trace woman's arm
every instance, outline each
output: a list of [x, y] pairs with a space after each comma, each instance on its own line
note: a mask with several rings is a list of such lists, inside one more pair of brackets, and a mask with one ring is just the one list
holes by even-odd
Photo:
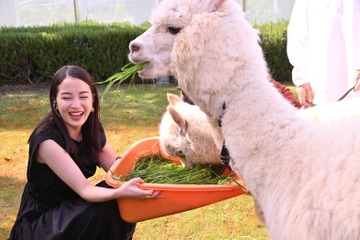
[[[49, 139], [41, 143], [38, 150], [38, 161], [47, 164], [52, 171], [66, 184], [85, 200], [91, 202], [101, 202], [124, 197], [139, 198], [146, 198], [148, 195], [154, 198], [159, 197], [159, 193], [152, 190], [141, 190], [137, 185], [144, 182], [139, 178], [133, 179], [125, 183], [120, 187], [116, 189], [98, 187], [91, 184], [85, 177], [68, 153], [54, 141]], [[109, 149], [105, 146], [107, 150]]]
[[111, 147], [108, 143], [106, 143], [102, 150], [99, 154], [99, 162], [101, 167], [107, 172], [114, 163], [117, 157], [115, 153]]

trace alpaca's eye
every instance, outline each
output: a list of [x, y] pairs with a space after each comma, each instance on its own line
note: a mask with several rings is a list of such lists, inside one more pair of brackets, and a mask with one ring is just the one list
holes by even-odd
[[168, 27], [168, 31], [172, 34], [174, 34], [174, 35], [180, 32], [181, 28], [177, 27]]
[[176, 156], [183, 156], [184, 155], [182, 151], [183, 150], [176, 150]]

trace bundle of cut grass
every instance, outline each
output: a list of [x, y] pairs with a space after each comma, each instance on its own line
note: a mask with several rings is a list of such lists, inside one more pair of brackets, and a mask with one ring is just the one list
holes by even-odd
[[145, 62], [137, 64], [133, 64], [129, 62], [124, 66], [122, 67], [120, 72], [116, 73], [104, 81], [98, 83], [101, 84], [107, 83], [108, 84], [104, 90], [101, 97], [102, 101], [105, 96], [115, 84], [118, 86], [125, 81], [130, 78], [130, 83], [134, 82], [137, 72], [141, 71], [144, 68], [148, 65], [148, 62]]
[[132, 171], [127, 176], [118, 176], [112, 173], [113, 178], [118, 181], [126, 181], [136, 177], [140, 177], [147, 183], [177, 184], [229, 184], [234, 181], [234, 174], [228, 175], [224, 174], [225, 166], [221, 165], [197, 165], [184, 167], [158, 154], [148, 155], [140, 157], [133, 167]]

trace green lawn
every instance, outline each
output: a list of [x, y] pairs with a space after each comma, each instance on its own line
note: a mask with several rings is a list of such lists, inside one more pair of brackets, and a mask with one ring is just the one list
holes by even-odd
[[[22, 192], [26, 179], [27, 155], [28, 151], [27, 138], [37, 123], [45, 114], [49, 110], [48, 95], [47, 89], [31, 87], [23, 88], [0, 88], [0, 211], [0, 239], [6, 239], [16, 216]], [[269, 239], [266, 229], [255, 216], [253, 197], [247, 195], [243, 195], [228, 200], [186, 212], [150, 220], [138, 223], [135, 238], [140, 240], [145, 239], [217, 239]], [[179, 93], [176, 86], [162, 86], [149, 85], [126, 87], [112, 91], [106, 95], [105, 101], [101, 103], [101, 118], [106, 131], [108, 140], [119, 155], [136, 141], [144, 138], [158, 135], [158, 125], [167, 105], [166, 92]], [[104, 179], [105, 173], [101, 170], [90, 180], [94, 183]]]

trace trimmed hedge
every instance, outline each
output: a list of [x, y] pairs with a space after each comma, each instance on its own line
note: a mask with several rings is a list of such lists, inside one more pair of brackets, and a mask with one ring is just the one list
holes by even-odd
[[130, 41], [145, 31], [149, 27], [145, 25], [139, 26], [126, 23], [102, 24], [90, 22], [84, 22], [75, 24], [64, 24], [47, 27], [17, 28], [4, 28], [0, 29], [0, 84], [22, 84], [29, 83], [34, 84], [47, 81], [51, 78], [57, 69], [64, 65], [68, 65], [72, 64], [82, 66], [90, 72], [96, 81], [102, 81], [117, 72], [127, 63], [128, 45]]
[[[140, 26], [127, 23], [102, 24], [93, 22], [81, 22], [74, 24], [58, 24], [46, 27], [0, 28], [0, 85], [25, 84], [33, 84], [42, 83], [50, 80], [56, 70], [62, 66], [72, 64], [82, 66], [90, 72], [96, 81], [103, 81], [117, 72], [128, 62], [127, 56], [129, 52], [128, 47], [129, 42], [148, 29], [149, 23]], [[287, 58], [286, 51], [286, 34], [287, 22], [265, 24], [254, 27], [260, 30], [261, 43], [273, 78], [281, 82], [289, 81], [291, 78], [291, 66]]]
[[263, 49], [265, 57], [267, 61], [270, 72], [273, 78], [274, 79], [280, 82], [291, 82], [291, 72], [293, 68], [288, 59], [286, 51], [287, 39], [287, 31], [288, 21], [281, 21], [277, 23], [268, 23], [256, 26], [253, 26], [260, 31], [261, 45]]

